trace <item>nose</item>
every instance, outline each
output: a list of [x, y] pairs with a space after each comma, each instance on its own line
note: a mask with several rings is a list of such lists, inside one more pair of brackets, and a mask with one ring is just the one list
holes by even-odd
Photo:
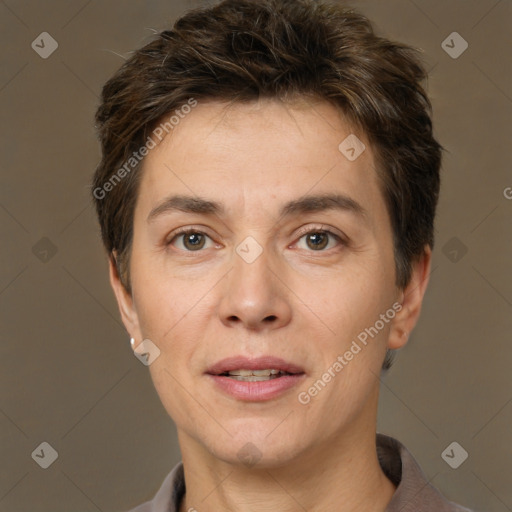
[[292, 314], [291, 305], [289, 301], [289, 291], [283, 283], [282, 277], [278, 278], [276, 269], [271, 268], [269, 259], [264, 251], [254, 262], [248, 263], [237, 254], [234, 254], [233, 269], [227, 274], [222, 298], [219, 305], [219, 313], [222, 323], [230, 328], [239, 325], [253, 331], [260, 331], [279, 328], [285, 326], [290, 322]]

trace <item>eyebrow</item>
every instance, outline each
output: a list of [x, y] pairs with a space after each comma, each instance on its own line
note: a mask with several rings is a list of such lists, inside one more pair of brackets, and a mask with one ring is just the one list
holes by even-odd
[[[280, 212], [280, 217], [287, 217], [301, 214], [333, 210], [346, 211], [351, 212], [361, 217], [367, 217], [367, 211], [356, 201], [348, 196], [341, 194], [321, 194], [319, 195], [311, 195], [290, 201], [283, 206]], [[199, 197], [194, 197], [182, 195], [176, 195], [165, 198], [159, 205], [152, 209], [147, 218], [148, 224], [161, 215], [175, 211], [200, 214], [221, 216], [225, 214], [225, 209], [221, 203], [209, 200]]]

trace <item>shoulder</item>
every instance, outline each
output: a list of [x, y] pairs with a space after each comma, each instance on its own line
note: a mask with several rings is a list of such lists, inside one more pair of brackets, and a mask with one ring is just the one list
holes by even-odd
[[472, 512], [471, 510], [448, 500], [435, 488], [430, 484], [418, 464], [405, 446], [395, 439], [381, 434], [377, 434], [377, 450], [380, 464], [387, 477], [393, 482], [396, 487], [395, 493], [385, 512]]
[[157, 492], [152, 500], [141, 504], [134, 508], [125, 512], [178, 512], [180, 502], [185, 490], [183, 466], [181, 461], [168, 473]]

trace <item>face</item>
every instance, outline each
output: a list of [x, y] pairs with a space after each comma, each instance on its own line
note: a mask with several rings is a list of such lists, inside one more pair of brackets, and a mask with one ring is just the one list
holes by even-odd
[[[161, 352], [149, 368], [158, 396], [178, 427], [181, 447], [190, 446], [237, 465], [244, 454], [268, 466], [288, 462], [345, 435], [355, 436], [373, 426], [377, 408], [378, 376], [387, 347], [399, 348], [403, 331], [411, 331], [419, 305], [403, 305], [404, 293], [396, 288], [391, 226], [376, 172], [374, 153], [364, 134], [353, 130], [334, 107], [326, 103], [285, 105], [273, 99], [246, 104], [199, 103], [145, 159], [136, 208], [130, 268], [132, 296], [125, 294], [112, 268], [112, 280], [126, 327], [137, 343], [148, 338]], [[365, 150], [354, 160], [362, 146], [338, 146], [351, 134], [364, 143]]]

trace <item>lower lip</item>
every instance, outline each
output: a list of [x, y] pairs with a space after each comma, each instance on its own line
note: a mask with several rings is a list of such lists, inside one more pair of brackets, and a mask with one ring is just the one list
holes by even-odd
[[277, 397], [295, 386], [304, 379], [305, 374], [301, 374], [287, 375], [265, 381], [249, 382], [241, 381], [224, 376], [207, 374], [221, 390], [227, 394], [239, 400], [252, 401], [263, 401], [272, 399]]

